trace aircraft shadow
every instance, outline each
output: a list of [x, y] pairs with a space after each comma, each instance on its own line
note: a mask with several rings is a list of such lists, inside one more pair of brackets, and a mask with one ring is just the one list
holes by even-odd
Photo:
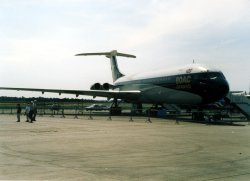
[[176, 121], [177, 119], [180, 123], [181, 121], [184, 122], [189, 122], [201, 124], [210, 125], [226, 126], [245, 126], [247, 125], [241, 123], [246, 123], [248, 122], [249, 125], [249, 122], [247, 121], [243, 121], [231, 120], [218, 120], [208, 121], [204, 120], [206, 121], [193, 120], [189, 118], [177, 118]]

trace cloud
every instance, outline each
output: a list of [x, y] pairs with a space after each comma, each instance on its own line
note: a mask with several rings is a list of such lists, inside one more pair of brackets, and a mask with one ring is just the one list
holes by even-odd
[[[249, 1], [234, 1], [224, 0], [218, 1], [212, 0], [208, 0], [202, 1], [195, 0], [191, 1], [178, 1], [178, 4], [173, 3], [170, 10], [167, 2], [165, 3], [154, 3], [156, 7], [151, 7], [159, 10], [156, 13], [154, 10], [152, 14], [151, 10], [149, 13], [152, 17], [147, 25], [135, 29], [136, 33], [133, 33], [129, 39], [128, 43], [132, 45], [140, 45], [157, 40], [163, 37], [169, 37], [174, 36], [176, 39], [176, 36], [183, 38], [188, 38], [187, 34], [188, 35], [193, 35], [199, 38], [200, 36], [207, 37], [211, 32], [211, 28], [215, 33], [227, 31], [234, 25], [238, 25], [244, 19], [246, 15], [249, 15]], [[193, 36], [190, 38], [194, 38]]]
[[[36, 87], [75, 88], [88, 89], [91, 84], [97, 82], [111, 81], [109, 62], [103, 57], [73, 57], [77, 53], [93, 51], [107, 51], [115, 49], [122, 52], [134, 54], [138, 56], [137, 60], [119, 61], [119, 65], [124, 73], [133, 73], [147, 70], [182, 65], [189, 63], [194, 59], [200, 63], [217, 65], [226, 72], [234, 87], [245, 90], [247, 86], [239, 85], [232, 76], [239, 70], [235, 70], [236, 66], [241, 66], [249, 67], [250, 19], [250, 2], [246, 0], [202, 0], [154, 0], [148, 1], [140, 0], [136, 1], [108, 0], [56, 0], [52, 1], [46, 0], [6, 1], [1, 1], [0, 10], [0, 24], [1, 22], [0, 39], [1, 77], [6, 77], [11, 73], [12, 77], [0, 82], [5, 85], [19, 85]], [[250, 77], [249, 72], [245, 69], [237, 74]], [[31, 73], [38, 81], [34, 81], [28, 77]]]

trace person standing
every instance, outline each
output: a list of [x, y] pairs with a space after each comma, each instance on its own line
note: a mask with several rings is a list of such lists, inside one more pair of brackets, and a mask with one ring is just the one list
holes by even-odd
[[36, 99], [35, 101], [34, 99], [33, 104], [33, 120], [31, 121], [36, 121], [37, 109]]
[[20, 122], [21, 108], [20, 104], [17, 104], [17, 122]]
[[29, 122], [29, 116], [30, 108], [30, 104], [28, 102], [25, 108], [26, 122]]
[[33, 101], [31, 101], [29, 115], [30, 123], [33, 123], [33, 115], [34, 111], [33, 106]]

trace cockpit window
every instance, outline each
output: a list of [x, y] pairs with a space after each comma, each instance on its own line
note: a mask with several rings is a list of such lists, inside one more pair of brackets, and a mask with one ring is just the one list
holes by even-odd
[[217, 79], [218, 76], [213, 76], [215, 77], [211, 77], [209, 78], [213, 80]]
[[224, 75], [220, 72], [206, 72], [208, 73], [204, 73], [194, 76], [195, 79], [211, 80], [214, 80], [219, 78], [220, 79], [225, 79]]
[[209, 75], [208, 73], [208, 78], [212, 80], [214, 80], [218, 78], [219, 74], [217, 73], [210, 73]]
[[225, 79], [224, 75], [220, 72], [216, 72], [208, 74], [209, 79], [213, 79], [212, 80], [217, 78], [224, 79]]

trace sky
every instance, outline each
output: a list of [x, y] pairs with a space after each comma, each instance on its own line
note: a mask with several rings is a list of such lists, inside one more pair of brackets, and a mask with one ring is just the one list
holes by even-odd
[[[112, 83], [112, 79], [109, 60], [102, 56], [78, 57], [74, 54], [86, 52], [99, 52], [115, 50], [124, 53], [136, 55], [137, 59], [130, 59], [122, 57], [118, 57], [119, 68], [123, 74], [132, 74], [149, 70], [166, 69], [185, 65], [194, 62], [215, 67], [221, 70], [229, 82], [231, 90], [250, 91], [250, 0], [137, 0], [26, 0], [1, 0], [0, 7], [0, 87], [21, 87], [38, 88], [88, 90], [92, 84], [98, 82], [103, 83], [107, 82]], [[54, 97], [60, 97], [55, 94], [12, 91], [6, 91], [0, 90], [0, 96], [20, 96], [31, 97], [35, 96]], [[75, 96], [65, 95], [60, 95], [61, 98]]]

